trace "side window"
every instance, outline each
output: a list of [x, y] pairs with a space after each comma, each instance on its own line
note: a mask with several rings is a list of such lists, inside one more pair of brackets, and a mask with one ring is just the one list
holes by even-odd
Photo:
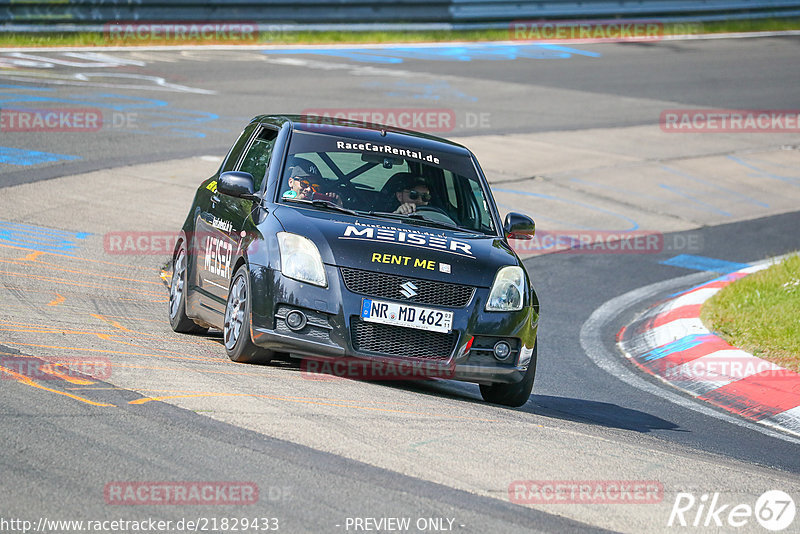
[[267, 128], [263, 128], [258, 134], [244, 156], [240, 169], [242, 171], [250, 173], [254, 178], [255, 191], [259, 191], [266, 173], [278, 133], [278, 131]]
[[458, 205], [457, 195], [456, 190], [456, 185], [454, 179], [454, 175], [449, 171], [445, 171], [444, 175], [445, 177], [445, 183], [447, 195], [447, 201], [451, 207], [455, 209]]
[[473, 194], [470, 199], [474, 205], [470, 208], [475, 209], [476, 221], [481, 228], [490, 229], [492, 228], [490, 212], [489, 211], [489, 205], [477, 180], [469, 179], [468, 182]]
[[249, 140], [253, 131], [259, 125], [256, 123], [252, 123], [245, 127], [245, 128], [230, 150], [220, 170], [220, 173], [234, 170], [236, 164], [242, 151]]

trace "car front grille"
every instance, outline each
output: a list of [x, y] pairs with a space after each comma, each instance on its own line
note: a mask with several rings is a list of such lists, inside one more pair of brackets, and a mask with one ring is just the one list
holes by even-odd
[[407, 277], [377, 272], [346, 268], [341, 268], [342, 275], [347, 289], [353, 292], [369, 296], [393, 299], [406, 299], [401, 292], [401, 285], [408, 282], [412, 282], [416, 288], [417, 295], [406, 300], [410, 302], [450, 307], [464, 307], [471, 301], [475, 288], [469, 286], [445, 282], [434, 281]]
[[358, 316], [352, 316], [351, 321], [351, 337], [354, 349], [358, 351], [375, 353], [383, 355], [431, 360], [445, 361], [449, 360], [457, 340], [457, 332], [444, 333], [432, 332], [409, 328], [362, 321]]

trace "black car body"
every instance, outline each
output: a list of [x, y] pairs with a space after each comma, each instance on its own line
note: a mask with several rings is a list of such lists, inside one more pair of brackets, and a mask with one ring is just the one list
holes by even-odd
[[[464, 147], [436, 137], [388, 127], [348, 121], [329, 125], [324, 118], [297, 116], [257, 116], [247, 125], [215, 175], [199, 186], [174, 252], [169, 316], [175, 331], [196, 332], [212, 327], [223, 330], [227, 355], [238, 362], [267, 362], [278, 352], [312, 361], [348, 361], [414, 364], [415, 376], [440, 376], [479, 383], [485, 400], [518, 407], [529, 398], [535, 372], [539, 304], [529, 276], [507, 240], [511, 237], [524, 239], [533, 236], [534, 222], [524, 215], [509, 214], [503, 225], [488, 185], [474, 155]], [[407, 215], [391, 211], [405, 194], [394, 190], [409, 176], [428, 187], [430, 202]]]

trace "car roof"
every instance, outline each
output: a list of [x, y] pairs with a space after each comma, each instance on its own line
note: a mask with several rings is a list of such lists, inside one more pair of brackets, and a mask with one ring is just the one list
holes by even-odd
[[395, 135], [393, 140], [402, 142], [404, 136], [409, 143], [433, 151], [445, 152], [455, 155], [471, 157], [472, 153], [464, 146], [440, 137], [396, 127], [354, 120], [325, 117], [313, 115], [288, 115], [261, 115], [254, 117], [251, 121], [281, 127], [287, 124], [294, 130], [354, 137], [378, 143], [386, 142], [385, 133], [390, 133], [401, 136], [399, 140]]

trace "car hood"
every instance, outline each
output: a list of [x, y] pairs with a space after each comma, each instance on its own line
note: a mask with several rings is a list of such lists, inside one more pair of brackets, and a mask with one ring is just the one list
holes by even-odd
[[306, 236], [316, 244], [325, 264], [396, 274], [409, 277], [443, 281], [490, 288], [497, 270], [504, 265], [520, 265], [519, 259], [502, 238], [403, 223], [393, 219], [374, 217], [358, 217], [330, 211], [282, 206], [275, 210], [274, 214], [286, 231]]

